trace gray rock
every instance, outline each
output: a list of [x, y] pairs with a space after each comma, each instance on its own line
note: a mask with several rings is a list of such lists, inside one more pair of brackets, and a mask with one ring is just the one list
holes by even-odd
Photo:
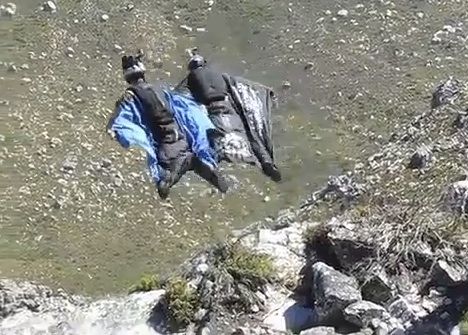
[[106, 14], [102, 14], [100, 18], [102, 22], [106, 22], [110, 19], [109, 15]]
[[350, 268], [354, 267], [356, 263], [372, 255], [374, 248], [365, 242], [365, 232], [361, 229], [356, 231], [354, 225], [348, 222], [342, 222], [336, 219], [332, 219], [327, 225], [329, 231], [327, 234], [327, 238], [336, 257], [340, 265], [345, 268]]
[[347, 17], [349, 15], [349, 11], [345, 9], [342, 9], [337, 12], [337, 16], [342, 17]]
[[454, 286], [459, 284], [464, 281], [468, 280], [468, 272], [466, 268], [461, 266], [455, 265], [449, 265], [445, 260], [439, 260], [434, 266], [432, 270], [431, 276], [435, 283], [442, 286]]
[[42, 10], [45, 11], [52, 13], [58, 12], [57, 11], [57, 6], [55, 2], [53, 1], [46, 1], [42, 6]]
[[115, 297], [109, 297], [92, 302], [80, 297], [72, 297], [60, 291], [55, 292], [44, 286], [26, 282], [17, 283], [9, 280], [0, 280], [0, 334], [90, 334], [94, 333], [105, 334], [155, 334], [154, 330], [148, 323], [148, 313], [156, 305], [163, 295], [165, 291], [152, 291], [132, 294], [127, 296]]
[[446, 208], [459, 214], [468, 214], [468, 180], [462, 180], [456, 182], [449, 186], [444, 196], [444, 201]]
[[288, 299], [278, 305], [271, 306], [269, 309], [270, 311], [267, 316], [263, 321], [263, 325], [274, 331], [285, 332], [289, 331], [298, 332], [311, 327], [316, 324], [316, 315], [312, 309], [304, 306], [292, 299]]
[[411, 296], [406, 296], [404, 297], [400, 297], [395, 301], [389, 305], [387, 309], [391, 315], [399, 320], [404, 324], [408, 322], [412, 323], [424, 317], [428, 314], [417, 302], [410, 300]]
[[315, 327], [301, 332], [300, 335], [337, 335], [334, 328], [332, 327]]
[[312, 266], [314, 295], [315, 300], [315, 304], [319, 322], [335, 322], [341, 320], [343, 316], [342, 312], [346, 307], [355, 302], [362, 300], [361, 294], [359, 290], [357, 281], [353, 278], [343, 274], [322, 262], [318, 262]]
[[359, 301], [348, 306], [344, 311], [344, 319], [351, 323], [361, 328], [370, 326], [373, 319], [385, 320], [389, 320], [391, 316], [383, 307], [374, 303], [367, 301]]
[[5, 5], [0, 5], [0, 16], [11, 17], [15, 15], [16, 13], [17, 8], [16, 4], [12, 3], [8, 3]]
[[444, 82], [439, 84], [435, 89], [432, 96], [431, 108], [436, 108], [443, 105], [453, 103], [460, 95], [460, 83], [456, 80], [451, 77]]
[[465, 128], [468, 124], [468, 112], [464, 111], [466, 112], [463, 112], [457, 113], [457, 116], [454, 122], [453, 121], [453, 126], [459, 129], [461, 129]]
[[363, 184], [357, 182], [352, 176], [348, 175], [341, 175], [339, 176], [330, 176], [328, 179], [327, 185], [319, 191], [313, 193], [301, 206], [302, 209], [307, 208], [315, 204], [319, 201], [327, 199], [335, 200], [338, 199], [344, 200], [349, 203], [355, 200], [365, 192], [365, 189]]
[[369, 328], [365, 328], [365, 329], [360, 330], [362, 331], [351, 333], [346, 334], [348, 335], [374, 335], [374, 331], [373, 330]]
[[385, 270], [377, 266], [369, 271], [372, 275], [366, 279], [364, 283], [361, 288], [363, 298], [372, 302], [379, 304], [384, 303], [390, 300], [393, 296], [393, 290], [391, 282]]
[[250, 335], [251, 333], [249, 329], [245, 327], [240, 327], [236, 329], [232, 334], [233, 335]]
[[17, 72], [18, 70], [17, 66], [13, 64], [10, 64], [7, 69], [8, 72]]
[[10, 280], [0, 280], [0, 319], [4, 318], [22, 311], [40, 312], [61, 307], [64, 309], [69, 305], [76, 302], [61, 291], [53, 292], [50, 288], [43, 286], [28, 282], [22, 282], [18, 283]]
[[431, 148], [425, 145], [421, 145], [411, 157], [408, 167], [412, 169], [423, 169], [427, 167], [432, 160], [433, 156]]
[[70, 57], [74, 57], [73, 56], [75, 53], [74, 49], [70, 47], [67, 47], [65, 50], [65, 54]]
[[78, 164], [78, 161], [76, 156], [70, 156], [66, 158], [62, 165], [62, 168], [64, 172], [68, 172], [69, 173], [75, 170]]

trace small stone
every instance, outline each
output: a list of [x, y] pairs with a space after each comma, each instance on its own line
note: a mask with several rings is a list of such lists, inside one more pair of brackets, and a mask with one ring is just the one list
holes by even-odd
[[310, 70], [314, 67], [314, 63], [310, 62], [308, 62], [304, 67], [305, 70]]
[[196, 31], [199, 32], [206, 32], [206, 28], [200, 27], [202, 28], [196, 28]]
[[31, 83], [32, 81], [32, 79], [25, 77], [21, 79], [23, 80], [22, 81], [25, 83]]
[[185, 31], [188, 32], [192, 32], [193, 30], [194, 29], [186, 25], [180, 25], [180, 28]]
[[435, 89], [432, 95], [431, 108], [436, 108], [440, 106], [448, 104], [452, 104], [453, 102], [459, 98], [461, 89], [460, 90], [460, 85], [459, 81], [451, 77], [444, 82], [439, 84]]
[[101, 165], [104, 168], [108, 168], [112, 166], [112, 161], [109, 159], [106, 158], [102, 160]]
[[424, 13], [423, 12], [419, 12], [415, 15], [417, 15], [417, 17], [421, 19], [424, 18]]
[[282, 85], [282, 86], [284, 89], [288, 89], [291, 88], [291, 83], [288, 81], [284, 81]]
[[127, 11], [131, 11], [135, 8], [134, 4], [127, 4], [126, 9]]
[[45, 11], [52, 13], [55, 13], [57, 10], [57, 5], [52, 1], [48, 1], [44, 3], [42, 7], [42, 10]]
[[118, 53], [122, 52], [123, 50], [123, 49], [120, 45], [116, 44], [114, 44], [114, 51]]
[[71, 47], [67, 47], [65, 50], [65, 54], [70, 57], [74, 57], [73, 56], [75, 52], [73, 48]]
[[12, 72], [17, 72], [18, 70], [19, 69], [15, 66], [17, 65], [12, 64], [11, 63], [8, 67], [7, 71]]
[[203, 320], [203, 319], [206, 315], [209, 312], [205, 309], [201, 308], [195, 313], [194, 318], [194, 320], [199, 321]]
[[459, 129], [461, 129], [465, 128], [468, 124], [468, 113], [466, 110], [465, 112], [461, 112], [457, 113], [457, 116], [454, 122], [453, 121], [453, 126]]
[[61, 145], [62, 143], [62, 141], [58, 138], [51, 138], [49, 141], [49, 146], [52, 148], [54, 148]]
[[449, 186], [444, 196], [445, 198], [444, 202], [446, 207], [451, 210], [459, 214], [468, 214], [468, 180], [462, 180], [456, 182]]
[[337, 14], [340, 17], [347, 17], [349, 15], [349, 11], [345, 9], [342, 9], [338, 11]]
[[414, 153], [411, 158], [408, 167], [411, 169], [423, 169], [427, 167], [432, 160], [433, 156], [431, 149], [431, 148], [425, 145], [421, 145]]
[[20, 69], [24, 70], [28, 70], [30, 68], [28, 64], [22, 64], [20, 67]]
[[114, 175], [112, 179], [113, 185], [117, 187], [121, 187], [123, 185], [123, 181], [122, 177], [118, 174]]
[[101, 15], [101, 20], [102, 22], [106, 22], [110, 19], [109, 15], [105, 14]]
[[207, 272], [208, 272], [209, 268], [209, 265], [205, 263], [204, 263], [197, 265], [196, 271], [201, 274], [203, 274]]
[[263, 200], [265, 202], [270, 202], [271, 200], [272, 199], [268, 196], [265, 196]]

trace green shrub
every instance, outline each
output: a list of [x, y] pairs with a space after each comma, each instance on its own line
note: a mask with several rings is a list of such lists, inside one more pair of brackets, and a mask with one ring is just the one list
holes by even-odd
[[262, 254], [258, 254], [246, 249], [246, 248], [239, 246], [231, 246], [228, 251], [228, 255], [225, 264], [227, 271], [233, 276], [238, 279], [246, 279], [250, 281], [261, 282], [267, 282], [273, 280], [275, 275], [275, 269], [272, 260], [269, 256]]
[[144, 292], [159, 289], [163, 286], [161, 282], [157, 276], [148, 274], [143, 274], [137, 283], [131, 286], [130, 290], [130, 293], [139, 292]]
[[165, 298], [166, 300], [166, 305], [169, 319], [174, 326], [181, 327], [187, 326], [193, 320], [196, 313], [200, 306], [200, 301], [197, 293], [194, 289], [190, 288], [187, 281], [181, 278], [173, 278], [167, 282], [165, 286], [166, 292]]

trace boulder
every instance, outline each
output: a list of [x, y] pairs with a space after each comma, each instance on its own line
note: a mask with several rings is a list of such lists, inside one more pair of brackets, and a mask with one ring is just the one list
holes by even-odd
[[15, 282], [11, 280], [0, 280], [0, 319], [24, 311], [39, 312], [47, 310], [60, 309], [73, 309], [76, 302], [73, 298], [68, 296], [64, 293], [62, 291], [54, 292], [48, 287], [28, 282]]
[[313, 326], [316, 321], [316, 315], [313, 309], [306, 307], [292, 299], [289, 298], [279, 305], [270, 307], [270, 311], [262, 323], [268, 328], [276, 331], [285, 332], [289, 331], [298, 332]]
[[357, 281], [353, 278], [343, 274], [322, 262], [318, 262], [312, 266], [313, 280], [313, 289], [317, 314], [319, 322], [338, 322], [343, 319], [343, 310], [352, 303], [362, 300], [361, 292], [359, 291]]
[[348, 222], [341, 222], [335, 218], [327, 224], [328, 231], [327, 238], [330, 246], [340, 266], [347, 269], [354, 267], [356, 263], [372, 255], [374, 248], [366, 243], [365, 238], [366, 234], [361, 230], [355, 230], [356, 226]]
[[364, 283], [361, 288], [363, 298], [372, 302], [379, 304], [385, 303], [386, 302], [393, 298], [393, 290], [391, 282], [387, 274], [384, 269], [378, 266], [376, 266], [368, 272], [373, 275], [365, 279]]
[[371, 323], [373, 319], [384, 320], [389, 320], [391, 317], [387, 311], [381, 306], [371, 302], [367, 301], [359, 301], [348, 306], [344, 311], [344, 318], [349, 322], [361, 328], [368, 327]]
[[468, 272], [466, 267], [455, 265], [449, 265], [445, 260], [439, 260], [434, 266], [432, 270], [431, 276], [434, 282], [439, 285], [444, 286], [454, 286], [460, 284], [468, 279]]
[[257, 238], [253, 240], [245, 238], [241, 242], [246, 246], [256, 252], [267, 254], [270, 256], [277, 270], [277, 275], [279, 279], [284, 280], [298, 279], [299, 274], [305, 263], [305, 256], [304, 252], [305, 248], [304, 238], [303, 237], [306, 230], [310, 227], [318, 224], [314, 223], [302, 222], [300, 223], [294, 223], [285, 228], [276, 230], [268, 229], [260, 229], [257, 234]]

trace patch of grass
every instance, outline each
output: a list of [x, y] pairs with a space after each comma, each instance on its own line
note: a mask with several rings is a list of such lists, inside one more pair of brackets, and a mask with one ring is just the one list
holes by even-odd
[[228, 272], [237, 279], [243, 280], [245, 279], [254, 283], [265, 283], [273, 280], [275, 276], [275, 268], [271, 258], [267, 255], [255, 253], [241, 246], [231, 246], [228, 251], [228, 255], [225, 261], [225, 265]]
[[187, 279], [179, 278], [173, 278], [167, 282], [165, 286], [166, 292], [165, 298], [166, 300], [166, 305], [169, 319], [173, 326], [178, 327], [187, 327], [194, 318], [195, 314], [200, 306], [200, 300], [196, 291], [188, 285]]
[[324, 224], [318, 224], [320, 225], [308, 227], [304, 233], [303, 234], [303, 238], [306, 245], [309, 246], [313, 245], [316, 241], [328, 233], [327, 229], [326, 229]]
[[461, 321], [460, 326], [460, 330], [462, 335], [468, 335], [468, 310], [464, 315]]
[[129, 292], [129, 293], [142, 292], [150, 291], [152, 290], [159, 289], [162, 287], [162, 283], [157, 276], [148, 274], [143, 274], [145, 275], [142, 275], [138, 282], [130, 287]]

